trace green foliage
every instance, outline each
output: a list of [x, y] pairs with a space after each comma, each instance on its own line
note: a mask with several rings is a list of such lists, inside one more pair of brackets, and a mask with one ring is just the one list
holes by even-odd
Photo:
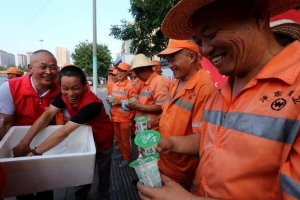
[[112, 25], [110, 35], [117, 39], [126, 41], [127, 40], [132, 40], [131, 49], [130, 48], [131, 53], [136, 54], [142, 53], [149, 57], [151, 57], [155, 55], [161, 51], [166, 48], [168, 40], [163, 34], [160, 29], [161, 24], [165, 16], [168, 12], [179, 0], [130, 0], [131, 7], [129, 11], [130, 11], [134, 19], [133, 23], [128, 22], [125, 20], [121, 20], [121, 25]]
[[[93, 72], [93, 43], [91, 43], [87, 41], [83, 42], [80, 42], [77, 46], [76, 44], [75, 49], [71, 56], [74, 62], [74, 64], [84, 70], [87, 76], [92, 76]], [[111, 54], [107, 46], [101, 44], [97, 44], [97, 73], [99, 77], [107, 77], [108, 73], [108, 69], [112, 64], [112, 59]]]

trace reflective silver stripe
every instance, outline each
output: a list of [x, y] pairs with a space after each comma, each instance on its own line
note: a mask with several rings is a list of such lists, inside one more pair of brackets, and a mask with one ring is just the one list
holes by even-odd
[[246, 113], [234, 113], [236, 112], [227, 113], [219, 111], [213, 111], [205, 110], [203, 120], [204, 121], [224, 127], [235, 130], [264, 138], [275, 141], [280, 142], [286, 143], [288, 145], [292, 145], [295, 139], [300, 125], [300, 121], [283, 118], [278, 118], [269, 116], [265, 116], [257, 115]]
[[146, 97], [151, 97], [152, 95], [152, 93], [151, 92], [147, 92], [143, 91], [145, 92], [141, 92], [139, 96]]
[[170, 103], [172, 99], [172, 95], [169, 93], [167, 98]]
[[181, 98], [178, 98], [178, 99], [174, 101], [174, 104], [181, 108], [190, 112], [191, 112], [194, 106], [194, 103], [189, 102]]
[[120, 94], [124, 96], [127, 96], [128, 93], [124, 91], [117, 90], [113, 90], [112, 93]]
[[166, 102], [162, 99], [158, 99], [160, 100], [156, 100], [155, 103], [164, 103]]
[[295, 198], [296, 199], [300, 199], [300, 184], [296, 182], [292, 179], [286, 175], [281, 173], [280, 176], [280, 181], [282, 189], [285, 193]]

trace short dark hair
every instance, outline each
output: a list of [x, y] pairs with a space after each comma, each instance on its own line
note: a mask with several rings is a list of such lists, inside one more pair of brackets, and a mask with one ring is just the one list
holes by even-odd
[[32, 54], [32, 55], [40, 53], [47, 53], [54, 57], [55, 57], [51, 52], [47, 50], [42, 49], [40, 50], [34, 51]]
[[34, 62], [32, 61], [35, 60], [36, 57], [35, 56], [40, 53], [45, 53], [49, 55], [54, 58], [57, 63], [57, 61], [55, 57], [51, 52], [47, 50], [42, 49], [40, 50], [34, 51], [31, 56], [30, 59], [30, 63]]
[[60, 81], [63, 76], [74, 77], [79, 77], [81, 81], [81, 83], [84, 87], [86, 84], [86, 76], [82, 69], [81, 69], [78, 67], [74, 65], [69, 65], [61, 69], [61, 71], [59, 73]]

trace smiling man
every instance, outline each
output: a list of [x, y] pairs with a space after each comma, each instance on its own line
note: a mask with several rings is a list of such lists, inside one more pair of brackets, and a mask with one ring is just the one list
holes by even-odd
[[[38, 118], [49, 106], [52, 101], [59, 93], [59, 87], [54, 82], [57, 75], [57, 62], [53, 54], [46, 50], [38, 50], [32, 54], [28, 68], [32, 74], [30, 76], [26, 76], [19, 78], [12, 79], [2, 84], [0, 88], [0, 111], [1, 109], [4, 117], [4, 122], [3, 126], [0, 130], [0, 140], [12, 126], [32, 125]], [[37, 193], [36, 196], [42, 199], [53, 199], [53, 191], [47, 192]], [[17, 199], [30, 199], [35, 198], [31, 193], [30, 195], [17, 197]], [[30, 150], [29, 145], [26, 149], [24, 154], [14, 156], [25, 156]], [[55, 120], [51, 118], [48, 124], [55, 124]]]
[[[41, 115], [50, 104], [53, 99], [59, 94], [59, 87], [54, 82], [57, 75], [57, 62], [54, 56], [51, 52], [44, 50], [40, 50], [33, 53], [31, 57], [31, 61], [28, 67], [32, 75], [16, 79], [12, 79], [2, 84], [0, 88], [0, 96], [1, 108], [4, 118], [4, 122], [3, 127], [0, 131], [0, 139], [4, 136], [11, 126], [16, 125], [32, 125], [37, 118]], [[50, 124], [56, 124], [53, 120]]]
[[284, 47], [277, 42], [269, 26], [270, 17], [284, 12], [300, 5], [300, 0], [181, 0], [167, 15], [162, 25], [162, 31], [167, 37], [177, 39], [194, 39], [200, 48], [202, 55], [208, 58], [214, 65], [220, 74], [229, 76], [229, 80], [218, 92], [214, 93], [205, 105], [203, 119], [199, 130], [201, 135], [177, 136], [168, 137], [161, 140], [157, 149], [161, 154], [176, 153], [186, 153], [201, 157], [196, 173], [195, 180], [194, 195], [189, 193], [169, 178], [162, 174], [163, 187], [157, 188], [151, 188], [138, 183], [139, 192], [141, 200], [148, 199], [202, 199], [206, 198], [225, 199], [300, 199], [300, 82], [300, 44], [297, 40]]
[[[212, 77], [201, 67], [201, 57], [198, 46], [193, 42], [186, 40], [176, 40], [170, 39], [167, 48], [158, 54], [159, 57], [166, 57], [170, 68], [174, 74], [175, 80], [171, 85], [167, 95], [168, 97], [159, 121], [159, 131], [163, 137], [191, 135], [199, 132], [199, 127], [203, 119], [204, 105], [216, 90]], [[173, 152], [167, 155], [161, 155], [158, 163], [160, 171], [167, 175], [180, 184], [190, 192], [195, 174], [195, 170], [198, 166], [199, 160], [197, 157], [185, 154], [179, 154]]]
[[[42, 115], [35, 122], [17, 146], [13, 149], [14, 155], [24, 154], [33, 138], [40, 132], [61, 109], [65, 109], [69, 114], [71, 118], [66, 124], [54, 132], [43, 142], [37, 147], [31, 150], [30, 155], [41, 155], [63, 141], [70, 134], [80, 126], [84, 124], [91, 126], [96, 146], [96, 162], [98, 169], [99, 180], [98, 191], [98, 199], [109, 199], [109, 182], [112, 147], [114, 134], [113, 133], [113, 125], [104, 108], [102, 101], [86, 87], [86, 77], [83, 71], [79, 68], [75, 66], [66, 66], [60, 72], [61, 92]], [[91, 186], [90, 184], [84, 186], [75, 193], [76, 199], [86, 199]]]

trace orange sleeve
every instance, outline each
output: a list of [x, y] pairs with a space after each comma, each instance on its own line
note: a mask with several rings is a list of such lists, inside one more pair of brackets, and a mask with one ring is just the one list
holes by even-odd
[[133, 85], [131, 82], [128, 82], [128, 87], [127, 85], [128, 91], [128, 95], [127, 99], [130, 99], [132, 97], [136, 97], [137, 95], [135, 91], [133, 89], [134, 86]]
[[162, 76], [161, 78], [156, 80], [158, 82], [155, 84], [154, 95], [153, 97], [155, 101], [156, 106], [157, 105], [164, 105], [166, 103], [168, 92], [169, 86], [169, 82], [165, 79]]
[[[285, 147], [290, 149], [286, 160], [283, 164], [280, 171], [280, 183], [282, 188], [283, 194], [283, 199], [289, 200], [293, 200], [300, 199], [300, 129], [298, 129], [298, 132], [295, 141], [291, 147], [287, 145]], [[297, 122], [300, 122], [299, 118]]]
[[194, 107], [193, 109], [194, 111], [192, 115], [192, 123], [193, 133], [199, 133], [199, 128], [201, 123], [203, 119], [203, 113], [205, 105], [208, 100], [216, 90], [215, 86], [212, 84], [203, 84], [199, 89], [199, 90], [197, 93], [197, 95]]

